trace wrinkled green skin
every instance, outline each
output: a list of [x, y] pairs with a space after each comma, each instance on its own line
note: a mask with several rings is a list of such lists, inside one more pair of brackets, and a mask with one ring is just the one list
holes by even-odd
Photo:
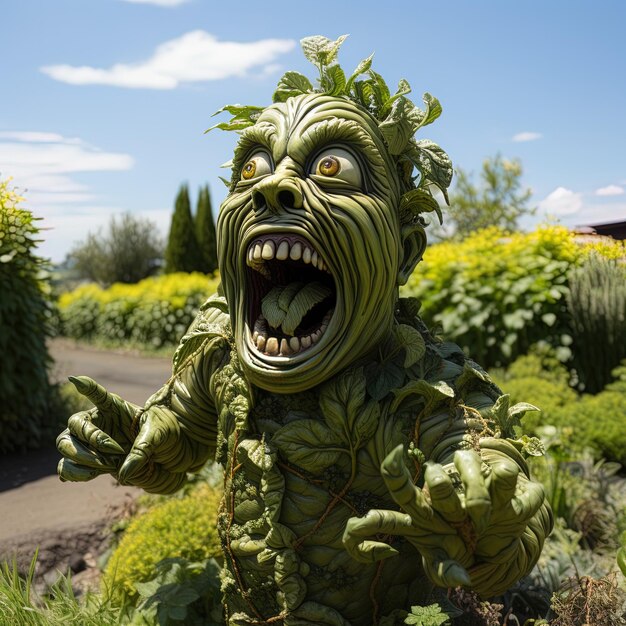
[[[232, 190], [221, 208], [218, 226], [223, 295], [208, 300], [176, 351], [172, 378], [141, 409], [126, 402], [83, 377], [73, 380], [96, 408], [73, 416], [57, 444], [64, 457], [58, 469], [63, 480], [88, 480], [104, 472], [151, 492], [171, 493], [213, 456], [225, 467], [224, 499], [217, 518], [224, 551], [223, 589], [228, 624], [356, 625], [401, 623], [412, 604], [427, 603], [434, 586], [466, 586], [487, 597], [502, 593], [533, 567], [553, 523], [540, 486], [530, 480], [525, 460], [487, 416], [500, 392], [483, 372], [454, 345], [434, 340], [417, 316], [415, 303], [398, 299], [398, 289], [420, 259], [426, 242], [420, 222], [401, 224], [397, 209], [403, 189], [374, 121], [366, 112], [346, 100], [307, 94], [267, 108], [255, 125], [244, 131], [234, 159]], [[295, 357], [269, 358], [251, 347], [246, 298], [246, 250], [255, 237], [268, 232], [296, 233], [311, 242], [329, 267], [337, 288], [337, 303], [327, 332], [316, 345]], [[347, 146], [361, 159], [365, 188], [359, 189], [309, 173], [309, 161], [322, 147]], [[408, 366], [392, 330], [401, 323], [419, 330], [426, 347], [423, 356]], [[239, 177], [244, 163], [260, 147], [272, 156], [274, 171], [248, 181]], [[372, 391], [388, 362], [398, 363], [399, 376], [382, 399]], [[284, 206], [284, 190], [291, 192], [289, 206]]]

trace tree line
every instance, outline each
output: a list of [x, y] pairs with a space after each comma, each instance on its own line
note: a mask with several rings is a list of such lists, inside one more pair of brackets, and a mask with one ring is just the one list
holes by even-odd
[[160, 272], [194, 272], [213, 273], [217, 268], [217, 252], [216, 231], [208, 185], [200, 187], [195, 214], [192, 213], [188, 185], [182, 184], [177, 195], [166, 242], [159, 236], [157, 224], [149, 219], [135, 216], [127, 212], [118, 217], [112, 216], [106, 231], [100, 230], [95, 233], [88, 233], [85, 240], [75, 245], [68, 255], [64, 264], [74, 278], [91, 280], [105, 286], [116, 282], [133, 283]]

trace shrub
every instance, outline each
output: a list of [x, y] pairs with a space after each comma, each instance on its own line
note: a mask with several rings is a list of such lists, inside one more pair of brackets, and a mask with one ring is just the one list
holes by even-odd
[[116, 282], [134, 283], [155, 273], [159, 265], [163, 252], [163, 245], [159, 237], [156, 224], [148, 219], [138, 218], [129, 213], [125, 213], [120, 216], [119, 223], [113, 216], [109, 222], [108, 233], [98, 232], [97, 234], [89, 233], [85, 241], [75, 246], [68, 256], [78, 277], [94, 281], [104, 285], [109, 285]]
[[19, 207], [21, 199], [8, 185], [8, 181], [0, 181], [0, 446], [1, 453], [26, 447], [37, 447], [57, 426], [51, 419], [57, 389], [48, 382], [48, 369], [51, 361], [46, 346], [46, 338], [51, 335], [50, 321], [52, 310], [49, 298], [48, 264], [35, 253], [40, 229], [35, 218], [30, 211]]
[[198, 273], [190, 274], [179, 273], [146, 279], [134, 285], [115, 284], [106, 290], [92, 284], [85, 285], [62, 295], [59, 300], [62, 330], [65, 335], [76, 339], [101, 340], [128, 345], [129, 342], [155, 348], [176, 345], [194, 318], [202, 303], [217, 290], [218, 279]]
[[626, 467], [626, 364], [613, 370], [614, 381], [596, 395], [578, 394], [567, 384], [567, 370], [562, 366], [547, 368], [539, 355], [527, 355], [517, 360], [500, 376], [494, 377], [497, 384], [510, 394], [512, 403], [524, 401], [529, 402], [540, 408], [540, 413], [527, 413], [521, 423], [526, 433], [537, 435], [539, 427], [549, 424], [565, 430], [579, 449], [590, 446], [598, 457], [617, 462]]
[[423, 262], [412, 275], [404, 289], [405, 293], [419, 298], [422, 302], [421, 313], [428, 325], [442, 325], [446, 336], [460, 345], [486, 368], [509, 364], [518, 356], [526, 353], [531, 345], [542, 340], [560, 349], [559, 358], [566, 361], [570, 353], [567, 347], [571, 342], [565, 297], [569, 270], [579, 264], [594, 250], [605, 257], [620, 258], [626, 254], [623, 242], [602, 242], [593, 245], [576, 243], [573, 234], [562, 226], [544, 226], [531, 233], [508, 233], [495, 227], [478, 231], [461, 242], [445, 242], [433, 245], [426, 251]]
[[111, 589], [119, 589], [121, 593], [135, 599], [138, 591], [135, 583], [142, 583], [157, 577], [157, 564], [164, 559], [178, 557], [195, 561], [199, 561], [220, 556], [221, 550], [216, 528], [217, 514], [221, 492], [202, 483], [189, 494], [179, 498], [170, 498], [160, 503], [132, 520], [107, 565], [104, 576], [104, 583]]
[[626, 267], [623, 263], [610, 259], [606, 259], [598, 254], [593, 254], [580, 266], [571, 271], [569, 277], [569, 290], [566, 296], [567, 306], [571, 319], [571, 328], [573, 340], [574, 365], [584, 390], [590, 393], [598, 393], [611, 379], [611, 372], [626, 356]]

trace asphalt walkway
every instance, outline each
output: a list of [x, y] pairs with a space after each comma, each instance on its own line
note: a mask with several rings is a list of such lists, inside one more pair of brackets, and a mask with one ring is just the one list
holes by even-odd
[[[121, 508], [140, 493], [137, 489], [119, 486], [112, 478], [103, 476], [86, 483], [62, 483], [55, 474], [60, 455], [51, 447], [44, 450], [0, 457], [0, 557], [19, 551], [34, 549], [35, 545], [57, 540], [61, 537], [88, 532], [91, 527], [101, 527], [104, 520], [111, 516], [113, 510]], [[86, 375], [92, 377], [108, 389], [137, 404], [142, 404], [170, 375], [171, 363], [169, 359], [147, 357], [103, 351], [78, 346], [66, 340], [54, 340], [49, 348], [55, 361], [54, 376], [57, 380], [66, 380], [68, 375]]]

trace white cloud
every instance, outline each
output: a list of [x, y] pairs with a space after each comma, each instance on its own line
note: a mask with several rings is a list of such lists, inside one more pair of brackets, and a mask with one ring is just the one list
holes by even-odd
[[79, 172], [122, 171], [131, 169], [134, 164], [133, 158], [127, 154], [102, 151], [77, 138], [68, 138], [55, 133], [28, 131], [1, 131], [0, 136], [0, 174], [2, 178], [13, 177], [12, 183], [22, 192], [26, 190], [26, 206], [33, 209], [36, 215], [44, 218], [42, 225], [52, 230], [46, 231], [45, 240], [40, 246], [41, 253], [57, 261], [61, 261], [75, 240], [83, 239], [87, 231], [107, 223], [111, 213], [119, 213], [123, 209], [84, 204], [97, 202], [97, 198], [86, 185], [75, 180], [72, 175]]
[[559, 186], [538, 204], [539, 208], [547, 214], [558, 217], [577, 213], [583, 208], [583, 203], [582, 194]]
[[261, 73], [280, 55], [291, 51], [295, 45], [294, 40], [268, 39], [245, 43], [218, 41], [213, 35], [201, 30], [196, 30], [159, 45], [153, 55], [147, 60], [131, 64], [118, 63], [109, 68], [98, 68], [87, 66], [55, 65], [42, 67], [41, 71], [58, 81], [78, 85], [97, 84], [129, 88], [174, 89], [181, 83], [198, 82], [245, 76], [254, 68]]
[[616, 185], [608, 185], [608, 186], [600, 188], [595, 191], [595, 195], [600, 196], [615, 196], [624, 194], [625, 192], [624, 188], [620, 186]]
[[174, 7], [179, 6], [188, 2], [190, 0], [122, 0], [130, 3], [144, 4], [148, 4], [165, 7]]
[[512, 141], [517, 142], [525, 142], [537, 140], [542, 138], [543, 136], [541, 133], [528, 131], [524, 131], [516, 134], [512, 137]]

